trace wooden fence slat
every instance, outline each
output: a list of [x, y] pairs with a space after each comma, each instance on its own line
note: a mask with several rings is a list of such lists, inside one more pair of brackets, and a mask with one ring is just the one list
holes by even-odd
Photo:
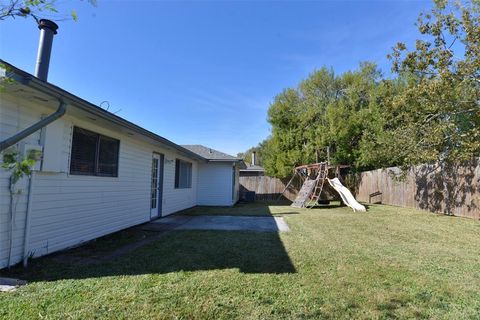
[[426, 165], [414, 167], [409, 170], [405, 179], [401, 181], [395, 180], [389, 172], [399, 172], [398, 168], [391, 168], [374, 170], [360, 173], [356, 190], [358, 190], [357, 199], [368, 203], [370, 194], [381, 192], [381, 203], [414, 208], [452, 215], [480, 219], [480, 163], [462, 166], [440, 166], [436, 169], [431, 165]]
[[[290, 179], [282, 179], [266, 176], [248, 176], [239, 178], [241, 198], [246, 191], [254, 191], [256, 194], [256, 200], [276, 200], [285, 187], [289, 180]], [[298, 182], [294, 181], [293, 186], [284, 193], [284, 197], [292, 201], [295, 199], [297, 192]]]
[[[370, 195], [378, 192], [382, 193], [379, 197], [382, 203], [392, 205], [415, 208], [429, 211], [472, 218], [480, 219], [480, 163], [467, 166], [443, 166], [436, 168], [430, 165], [417, 166], [409, 170], [405, 180], [401, 181], [394, 179], [390, 172], [400, 173], [400, 169], [396, 167], [362, 172], [358, 177], [356, 185], [351, 188], [352, 192], [356, 190], [356, 196], [359, 201], [368, 202]], [[255, 191], [257, 200], [276, 200], [285, 187], [289, 180], [265, 176], [239, 177], [241, 196], [247, 191]], [[284, 194], [285, 198], [293, 201], [301, 185], [300, 179], [295, 179], [290, 187]]]

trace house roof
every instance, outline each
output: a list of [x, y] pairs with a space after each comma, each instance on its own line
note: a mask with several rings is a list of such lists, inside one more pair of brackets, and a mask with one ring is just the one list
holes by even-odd
[[183, 148], [187, 149], [196, 154], [210, 161], [230, 161], [234, 162], [242, 160], [238, 158], [227, 154], [222, 152], [202, 145], [182, 145]]
[[102, 108], [87, 101], [59, 87], [48, 82], [44, 81], [25, 71], [20, 69], [1, 59], [0, 62], [4, 67], [6, 76], [21, 84], [31, 87], [53, 97], [63, 101], [68, 104], [95, 115], [120, 126], [163, 144], [173, 148], [195, 159], [202, 160], [210, 160], [199, 154], [177, 144], [165, 138], [143, 128]]

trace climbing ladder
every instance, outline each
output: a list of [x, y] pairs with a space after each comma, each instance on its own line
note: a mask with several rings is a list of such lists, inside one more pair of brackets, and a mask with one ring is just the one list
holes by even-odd
[[328, 176], [328, 168], [326, 164], [327, 163], [321, 163], [321, 164], [317, 173], [315, 187], [308, 203], [306, 203], [305, 207], [307, 208], [311, 208], [318, 204], [318, 201], [322, 192], [325, 181], [325, 180]]
[[315, 179], [307, 178], [303, 184], [296, 198], [291, 206], [298, 208], [311, 208], [316, 205], [320, 197], [321, 192], [322, 192], [325, 179], [328, 174], [328, 167], [326, 163], [321, 163], [317, 172]]

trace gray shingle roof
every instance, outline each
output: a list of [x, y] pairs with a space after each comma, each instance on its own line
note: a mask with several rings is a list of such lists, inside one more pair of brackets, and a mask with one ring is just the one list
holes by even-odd
[[227, 154], [202, 145], [182, 145], [182, 147], [192, 152], [197, 154], [202, 157], [208, 160], [227, 161], [236, 161], [241, 160], [236, 157]]

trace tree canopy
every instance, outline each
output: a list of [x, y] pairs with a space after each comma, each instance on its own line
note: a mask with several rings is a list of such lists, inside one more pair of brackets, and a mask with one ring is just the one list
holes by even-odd
[[432, 12], [420, 14], [417, 24], [420, 40], [416, 41], [415, 48], [409, 50], [404, 43], [398, 43], [388, 56], [391, 60], [393, 76], [386, 78], [373, 62], [362, 62], [356, 70], [337, 75], [331, 68], [324, 67], [313, 72], [295, 88], [287, 88], [275, 97], [268, 110], [268, 120], [271, 125], [271, 136], [256, 147], [257, 154], [261, 154], [262, 164], [269, 175], [284, 177], [290, 175], [294, 166], [327, 159], [326, 151], [329, 147], [332, 163], [351, 165], [358, 170], [395, 166], [406, 167], [422, 163], [469, 161], [480, 154], [480, 1], [458, 2], [436, 1]]
[[254, 151], [256, 155], [255, 160], [256, 165], [262, 166], [263, 164], [263, 153], [265, 152], [266, 148], [265, 143], [266, 145], [267, 140], [260, 142], [256, 147], [252, 147], [246, 151], [244, 152], [238, 153], [237, 156], [238, 158], [242, 158], [247, 164], [251, 164], [252, 158], [252, 154]]

